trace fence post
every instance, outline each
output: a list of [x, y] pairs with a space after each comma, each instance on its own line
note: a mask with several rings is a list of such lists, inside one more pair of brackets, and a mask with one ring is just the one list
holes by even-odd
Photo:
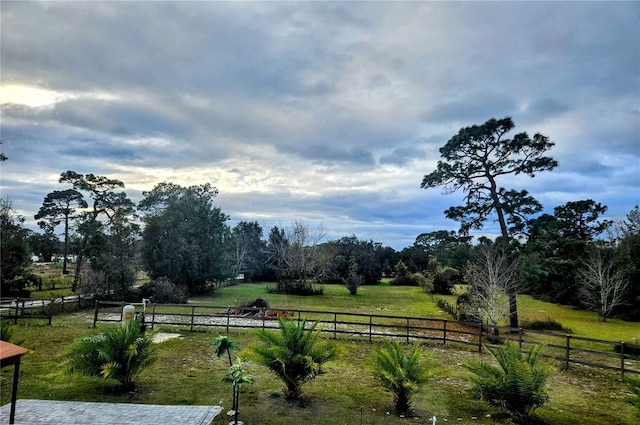
[[482, 352], [482, 330], [483, 332], [482, 326], [482, 322], [478, 323], [479, 333], [478, 332], [479, 337], [478, 348], [479, 352]]
[[409, 340], [410, 334], [409, 335], [410, 329], [409, 330], [410, 322], [410, 321], [408, 317], [406, 319], [406, 343], [409, 344]]
[[371, 344], [372, 340], [372, 315], [369, 315], [369, 341]]
[[96, 297], [95, 302], [94, 319], [93, 324], [93, 328], [96, 328], [96, 322], [97, 324], [98, 315], [99, 301]]
[[49, 324], [50, 326], [52, 322], [52, 318], [54, 313], [54, 308], [55, 298], [52, 298], [51, 300], [50, 309], [49, 320]]
[[192, 333], [193, 331], [194, 322], [195, 310], [195, 305], [192, 305], [191, 319], [190, 330]]
[[267, 309], [265, 308], [261, 308], [262, 320], [262, 327], [263, 331], [265, 329], [265, 325], [266, 315]]
[[570, 335], [566, 335], [566, 348], [565, 363], [565, 367], [568, 371], [569, 368], [570, 354], [570, 341], [571, 337]]
[[334, 340], [337, 339], [337, 313], [334, 312]]
[[447, 337], [447, 319], [444, 319], [443, 322], [443, 344], [446, 345]]
[[155, 322], [156, 304], [154, 303], [152, 307], [152, 315], [151, 330], [155, 329], [154, 328]]
[[227, 336], [229, 333], [229, 329], [230, 315], [231, 307], [227, 308], [227, 315], [226, 328], [226, 332]]
[[625, 342], [623, 341], [621, 341], [620, 346], [620, 357], [621, 373], [621, 377], [624, 378], [625, 368], [624, 360], [625, 358], [625, 353], [624, 355], [625, 349]]
[[519, 349], [522, 350], [523, 336], [523, 328], [519, 328]]

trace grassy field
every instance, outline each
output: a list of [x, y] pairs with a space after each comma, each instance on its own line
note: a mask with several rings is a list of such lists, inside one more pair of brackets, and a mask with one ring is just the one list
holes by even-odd
[[[202, 304], [213, 304], [223, 306], [236, 306], [257, 298], [264, 298], [272, 308], [285, 309], [291, 308], [328, 311], [341, 311], [435, 318], [451, 318], [436, 305], [428, 294], [418, 287], [399, 287], [383, 285], [359, 287], [357, 296], [350, 296], [346, 288], [340, 285], [323, 285], [324, 295], [311, 297], [270, 294], [265, 291], [267, 284], [239, 284], [218, 289], [212, 296], [195, 298], [191, 301]], [[526, 295], [518, 295], [518, 304], [520, 321], [553, 319], [560, 322], [564, 327], [570, 329], [573, 335], [582, 337], [615, 341], [640, 341], [640, 322], [626, 322], [612, 318], [603, 323], [596, 313], [567, 306], [558, 305], [538, 300]], [[450, 302], [455, 303], [455, 296], [445, 296]]]
[[[475, 358], [489, 359], [486, 354], [437, 346], [424, 346], [433, 361], [434, 377], [414, 396], [415, 418], [394, 418], [392, 396], [374, 382], [367, 365], [377, 344], [340, 340], [345, 356], [327, 366], [327, 373], [306, 386], [304, 404], [290, 406], [281, 396], [282, 384], [264, 368], [249, 363], [256, 384], [243, 387], [241, 398], [241, 418], [247, 424], [383, 424], [430, 423], [434, 414], [440, 423], [451, 422], [466, 424], [508, 424], [508, 416], [472, 399], [466, 370], [460, 366], [466, 361]], [[155, 345], [157, 361], [140, 375], [136, 394], [117, 394], [111, 385], [100, 380], [68, 375], [64, 365], [66, 348], [77, 338], [100, 332], [92, 327], [91, 312], [56, 316], [51, 327], [36, 321], [20, 325], [15, 338], [32, 351], [24, 358], [21, 370], [19, 398], [117, 402], [128, 402], [160, 404], [230, 405], [231, 387], [221, 381], [227, 367], [226, 359], [215, 358], [213, 342], [221, 331], [193, 332], [179, 331], [181, 337]], [[213, 296], [196, 298], [192, 302], [221, 305], [237, 305], [259, 297], [267, 300], [273, 308], [370, 312], [405, 316], [446, 317], [420, 288], [377, 286], [360, 287], [357, 296], [350, 296], [343, 286], [326, 285], [323, 296], [301, 297], [267, 294], [263, 284], [242, 284], [219, 289]], [[576, 424], [636, 424], [639, 420], [631, 406], [619, 399], [628, 391], [616, 373], [574, 367], [567, 372], [558, 368], [549, 385], [550, 400], [538, 413], [550, 425]], [[640, 324], [615, 321], [600, 323], [587, 313], [520, 297], [521, 318], [552, 317], [579, 334], [601, 337], [606, 333], [630, 338], [640, 335]], [[257, 341], [251, 331], [232, 330], [230, 335], [242, 349]], [[2, 369], [1, 404], [8, 403], [12, 368]], [[229, 419], [221, 417], [216, 423], [227, 423]], [[177, 332], [169, 327], [158, 331]]]

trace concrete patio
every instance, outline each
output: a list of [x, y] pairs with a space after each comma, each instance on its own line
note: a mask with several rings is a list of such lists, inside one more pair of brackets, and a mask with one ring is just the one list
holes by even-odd
[[[16, 404], [15, 424], [26, 425], [85, 425], [89, 424], [100, 425], [210, 425], [218, 414], [222, 411], [222, 407], [216, 406], [152, 405], [125, 403], [106, 403], [19, 399]], [[0, 407], [0, 424], [9, 424], [10, 404]]]

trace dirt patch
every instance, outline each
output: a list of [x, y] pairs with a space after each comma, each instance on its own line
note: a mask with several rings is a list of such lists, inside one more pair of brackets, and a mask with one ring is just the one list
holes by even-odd
[[182, 335], [178, 333], [167, 333], [162, 332], [158, 333], [154, 333], [152, 337], [152, 341], [155, 343], [160, 343], [170, 339], [177, 338], [181, 337]]

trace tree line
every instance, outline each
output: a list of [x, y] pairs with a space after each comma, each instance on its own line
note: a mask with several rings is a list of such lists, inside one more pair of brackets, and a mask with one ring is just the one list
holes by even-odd
[[[525, 293], [554, 302], [597, 310], [603, 320], [614, 315], [635, 320], [640, 320], [640, 212], [637, 206], [623, 219], [613, 221], [602, 219], [607, 207], [591, 199], [574, 201], [555, 207], [552, 214], [541, 214], [543, 206], [525, 190], [502, 188], [499, 182], [519, 174], [531, 176], [557, 167], [557, 162], [545, 154], [555, 145], [544, 135], [520, 133], [508, 138], [515, 125], [509, 117], [462, 129], [440, 149], [442, 157], [435, 170], [425, 176], [420, 187], [427, 189], [441, 187], [444, 194], [464, 191], [464, 205], [449, 207], [444, 215], [460, 223], [459, 231], [439, 230], [418, 235], [413, 245], [398, 252], [390, 247], [352, 235], [325, 242], [325, 231], [297, 221], [288, 226], [273, 226], [266, 234], [258, 221], [242, 221], [233, 227], [228, 225], [229, 218], [214, 202], [218, 189], [207, 184], [186, 187], [163, 181], [144, 194], [137, 206], [125, 195], [123, 182], [103, 176], [66, 171], [58, 178], [62, 187], [48, 193], [35, 217], [43, 233], [31, 232], [24, 228], [24, 218], [15, 215], [9, 199], [1, 200], [2, 240], [2, 295], [20, 294], [34, 278], [28, 271], [31, 253], [47, 258], [62, 252], [63, 274], [68, 272], [67, 258], [74, 257], [73, 290], [121, 300], [131, 295], [139, 271], [144, 269], [153, 281], [142, 289], [146, 297], [184, 299], [187, 295], [208, 292], [222, 283], [243, 275], [244, 280], [275, 282], [270, 291], [293, 294], [321, 294], [321, 283], [340, 283], [354, 296], [360, 285], [378, 284], [384, 276], [392, 277], [391, 285], [420, 285], [429, 293], [449, 293], [457, 283], [469, 288], [459, 301], [467, 315], [493, 323], [507, 317], [512, 327], [518, 326], [516, 293]], [[482, 236], [475, 241], [469, 232], [481, 229], [487, 221], [497, 221], [501, 234], [495, 241]]]

